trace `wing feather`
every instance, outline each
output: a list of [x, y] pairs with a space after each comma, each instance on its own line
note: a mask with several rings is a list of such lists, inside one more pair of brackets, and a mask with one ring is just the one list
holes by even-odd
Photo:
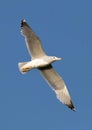
[[30, 26], [29, 26], [25, 20], [22, 20], [21, 23], [21, 32], [22, 34], [25, 38], [27, 48], [29, 52], [29, 53], [33, 59], [36, 58], [41, 57], [45, 55], [45, 53], [42, 47], [41, 41], [40, 40], [32, 30]]
[[74, 110], [74, 106], [71, 99], [70, 95], [66, 86], [63, 80], [57, 73], [53, 68], [52, 65], [48, 65], [47, 67], [39, 68], [39, 69], [41, 73], [48, 83], [52, 88], [55, 92], [58, 99], [63, 103], [73, 110]]

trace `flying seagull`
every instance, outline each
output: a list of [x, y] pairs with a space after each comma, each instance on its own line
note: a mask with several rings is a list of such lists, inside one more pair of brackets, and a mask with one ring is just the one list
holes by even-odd
[[25, 73], [26, 73], [32, 69], [37, 68], [40, 72], [47, 82], [49, 84], [56, 94], [57, 98], [64, 104], [70, 108], [70, 109], [75, 110], [75, 108], [71, 99], [70, 95], [66, 86], [63, 80], [53, 68], [54, 67], [50, 64], [58, 60], [61, 60], [61, 58], [54, 56], [47, 56], [42, 47], [42, 46], [41, 42], [39, 38], [33, 31], [31, 27], [27, 24], [26, 20], [22, 20], [21, 23], [21, 33], [25, 38], [27, 48], [31, 57], [31, 60], [26, 62], [22, 62], [18, 63], [18, 65], [20, 72], [24, 74]]

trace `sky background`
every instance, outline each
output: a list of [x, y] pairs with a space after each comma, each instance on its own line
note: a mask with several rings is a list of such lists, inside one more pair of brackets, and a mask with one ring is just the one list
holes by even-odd
[[[83, 130], [92, 129], [92, 1], [90, 0], [44, 0], [9, 0], [1, 0], [0, 3], [0, 130]], [[43, 47], [48, 55], [55, 55], [59, 57], [62, 57], [62, 61], [59, 61], [53, 64], [54, 67], [57, 71], [63, 78], [68, 88], [76, 108], [76, 112], [74, 112], [69, 109], [57, 100], [55, 94], [40, 75], [38, 70], [33, 70], [25, 75], [23, 75], [19, 72], [17, 64], [22, 61], [26, 61], [31, 60], [27, 50], [24, 39], [20, 33], [20, 24], [22, 19], [26, 19], [28, 23], [33, 29], [40, 38], [43, 44]]]

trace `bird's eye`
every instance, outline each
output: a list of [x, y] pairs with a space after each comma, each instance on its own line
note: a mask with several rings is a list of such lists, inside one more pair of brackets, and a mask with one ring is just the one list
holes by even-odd
[[56, 59], [55, 55], [54, 57], [53, 55], [53, 59]]

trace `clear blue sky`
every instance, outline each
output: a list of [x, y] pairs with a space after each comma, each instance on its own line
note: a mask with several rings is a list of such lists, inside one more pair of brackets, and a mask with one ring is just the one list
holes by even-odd
[[[92, 129], [92, 0], [78, 0], [77, 1], [71, 0], [45, 0], [47, 1], [39, 0], [7, 0], [1, 0], [0, 3], [0, 130], [68, 130], [83, 130]], [[77, 111], [75, 112], [70, 110], [56, 99], [56, 97], [54, 93], [40, 75], [38, 70], [31, 70], [28, 74], [24, 75], [21, 74], [18, 69], [17, 63], [21, 61], [29, 61], [30, 57], [26, 48], [25, 42], [23, 38], [20, 33], [20, 25], [21, 19], [26, 19], [29, 24], [40, 38], [43, 44], [44, 49], [48, 55], [55, 55], [63, 58], [64, 59], [53, 64], [53, 65], [57, 71], [63, 78], [69, 90]]]

